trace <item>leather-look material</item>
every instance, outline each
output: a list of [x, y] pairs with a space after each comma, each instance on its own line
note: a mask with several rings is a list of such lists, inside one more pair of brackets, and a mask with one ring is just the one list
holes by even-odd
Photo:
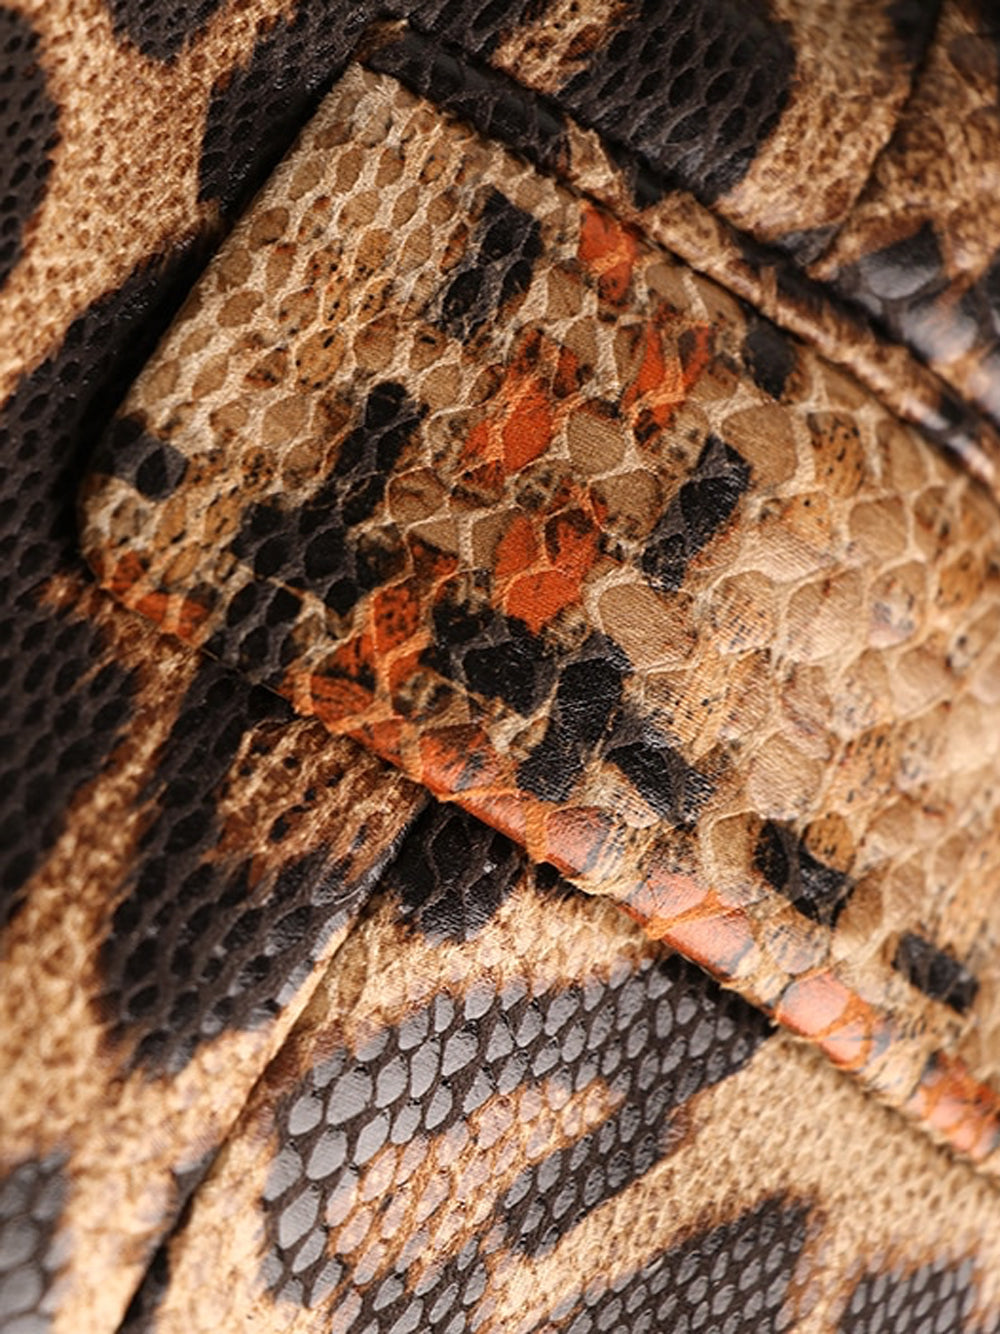
[[1000, 239], [990, 192], [998, 86], [994, 21], [978, 2], [631, 0], [341, 4], [339, 0], [7, 0], [0, 8], [0, 955], [0, 1327], [6, 1334], [174, 1330], [773, 1330], [991, 1333], [1000, 1326], [996, 1161], [995, 681], [997, 433], [991, 274]]
[[[350, 68], [221, 253], [126, 402], [83, 493], [83, 546], [103, 585], [133, 608], [284, 695], [295, 709], [361, 741], [425, 786], [458, 802], [587, 889], [623, 901], [651, 933], [689, 954], [991, 1171], [1000, 1140], [1000, 1103], [988, 1083], [994, 1063], [989, 945], [1000, 926], [979, 885], [1000, 861], [996, 842], [994, 654], [973, 647], [997, 597], [991, 566], [1000, 538], [992, 501], [917, 435], [841, 384], [830, 369], [597, 207], [550, 183], [383, 77]], [[935, 805], [932, 839], [947, 843], [956, 935], [933, 939], [937, 877], [909, 812]], [[969, 979], [958, 1009], [919, 991], [910, 938]], [[942, 1088], [963, 1110], [938, 1111]], [[931, 514], [948, 547], [925, 534]]]

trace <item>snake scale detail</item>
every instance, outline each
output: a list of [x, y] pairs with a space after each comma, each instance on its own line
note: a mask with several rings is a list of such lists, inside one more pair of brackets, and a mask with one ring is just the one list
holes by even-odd
[[996, 1334], [1000, 1329], [1000, 245], [1000, 27], [985, 1], [649, 0], [364, 0], [7, 0], [1, 6], [0, 179], [0, 1332], [13, 1334], [179, 1334], [285, 1330], [345, 1333]]

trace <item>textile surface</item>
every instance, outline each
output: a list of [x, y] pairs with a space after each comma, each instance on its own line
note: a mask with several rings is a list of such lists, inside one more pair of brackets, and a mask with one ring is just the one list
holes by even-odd
[[716, 0], [519, 0], [518, 4], [229, 0], [8, 0], [0, 9], [0, 591], [0, 1330], [43, 1331], [874, 1331], [981, 1334], [1000, 1329], [1000, 939], [1000, 645], [995, 187], [1000, 43], [988, 5]]

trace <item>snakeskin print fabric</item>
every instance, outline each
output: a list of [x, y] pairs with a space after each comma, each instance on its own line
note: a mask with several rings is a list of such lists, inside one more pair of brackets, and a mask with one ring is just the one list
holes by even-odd
[[[789, 1329], [910, 1330], [916, 1310], [963, 1334], [999, 1328], [990, 1259], [997, 1242], [977, 1236], [972, 1219], [990, 1216], [992, 1190], [914, 1136], [889, 1151], [876, 1205], [861, 1219], [843, 1154], [861, 1140], [875, 1156], [891, 1141], [894, 1118], [790, 1038], [771, 1032], [760, 1014], [654, 943], [606, 902], [576, 893], [523, 867], [491, 920], [442, 941], [414, 928], [405, 908], [413, 851], [388, 876], [280, 1056], [262, 1080], [162, 1261], [169, 1283], [149, 1298], [143, 1328], [161, 1334], [229, 1328], [541, 1331], [711, 1329], [743, 1334]], [[825, 1109], [801, 1136], [789, 1111], [804, 1087]], [[926, 1236], [938, 1236], [942, 1208], [952, 1222], [947, 1253], [925, 1265]], [[734, 1170], [743, 1184], [738, 1200], [731, 1189]], [[432, 825], [409, 836], [419, 847]], [[876, 1254], [894, 1257], [871, 1269]]]
[[1000, 50], [996, 12], [978, 0], [950, 0], [944, 8], [936, 39], [894, 136], [848, 224], [816, 267], [816, 274], [863, 307], [937, 369], [943, 378], [996, 419], [1000, 416], [998, 333], [1000, 310], [998, 255], [1000, 232], [994, 177], [1000, 144], [1000, 113], [997, 106], [998, 57]]
[[[989, 1072], [995, 1055], [938, 994], [920, 1001], [902, 937], [915, 933], [944, 966], [980, 972], [968, 951], [996, 934], [988, 905], [973, 907], [995, 828], [989, 643], [996, 531], [989, 499], [849, 384], [619, 223], [450, 123], [388, 79], [351, 70], [220, 257], [126, 405], [87, 494], [84, 545], [104, 584], [130, 605], [287, 695], [297, 709], [364, 741], [434, 791], [447, 793], [585, 887], [620, 898], [647, 923], [980, 1161], [998, 1144], [993, 1094], [974, 1090], [968, 1070]], [[933, 861], [914, 849], [913, 803], [941, 812], [926, 836], [946, 843], [952, 894], [966, 895], [965, 944], [927, 936], [937, 888]], [[947, 524], [950, 557], [928, 586], [928, 555]], [[836, 943], [866, 933], [865, 963]], [[281, 593], [287, 613], [265, 612]]]
[[[997, 490], [991, 265], [999, 243], [989, 193], [997, 83], [994, 20], [981, 4], [827, 3], [642, 0], [352, 4], [331, 0], [6, 0], [0, 12], [0, 789], [0, 1328], [7, 1334], [196, 1328], [803, 1329], [991, 1334], [997, 1327], [995, 1196], [983, 1173], [954, 1161], [649, 935], [663, 934], [987, 1171], [995, 1142], [992, 501], [962, 470]], [[264, 208], [250, 201], [331, 86], [353, 98], [355, 60], [381, 74], [374, 121], [342, 120], [316, 174], [279, 177]], [[139, 616], [96, 587], [79, 555], [76, 488], [99, 439], [88, 499], [105, 547], [146, 556], [170, 581], [126, 563], [111, 582]], [[109, 435], [108, 420], [234, 219], [251, 212], [188, 309], [173, 387], [160, 357]], [[384, 594], [405, 585], [412, 551], [446, 558], [413, 623]], [[588, 888], [630, 888], [644, 934], [519, 851], [522, 843]], [[298, 363], [254, 344], [287, 297], [286, 328], [325, 333]], [[480, 729], [397, 754], [392, 727], [422, 738], [430, 715]], [[602, 885], [581, 798], [612, 825], [613, 877]], [[192, 403], [212, 406], [210, 477], [194, 467]], [[309, 233], [276, 217], [318, 197], [330, 163], [338, 173]], [[290, 691], [305, 643], [335, 691]], [[221, 399], [208, 346], [221, 334], [241, 375]], [[376, 635], [330, 675], [325, 654], [364, 621]], [[336, 739], [373, 700], [389, 705], [389, 729]], [[666, 880], [644, 880], [643, 841], [669, 855]], [[204, 341], [207, 324], [225, 286], [231, 318]], [[211, 566], [192, 583], [191, 539]], [[211, 650], [183, 648], [148, 617]], [[420, 777], [408, 783], [372, 747]]]

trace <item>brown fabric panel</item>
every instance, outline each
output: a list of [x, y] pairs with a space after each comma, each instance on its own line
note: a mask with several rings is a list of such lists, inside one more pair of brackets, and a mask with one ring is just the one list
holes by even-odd
[[815, 274], [871, 313], [897, 340], [908, 345], [963, 397], [979, 406], [995, 420], [1000, 420], [998, 255], [1000, 251], [1000, 206], [997, 202], [997, 164], [1000, 145], [998, 34], [995, 10], [977, 0], [948, 0], [916, 87], [889, 145], [877, 162], [873, 178], [835, 244], [814, 267]]
[[[177, 724], [202, 669], [197, 658], [123, 611], [98, 591], [63, 577], [48, 585], [49, 601], [102, 630], [106, 647], [95, 673], [116, 662], [134, 676], [133, 714], [104, 771], [79, 790], [52, 849], [28, 884], [23, 905], [4, 935], [3, 987], [0, 991], [0, 1101], [4, 1107], [0, 1177], [14, 1183], [8, 1240], [24, 1236], [16, 1183], [36, 1164], [54, 1164], [48, 1277], [26, 1309], [61, 1313], [75, 1331], [114, 1329], [151, 1255], [228, 1131], [261, 1070], [282, 1044], [423, 795], [350, 742], [332, 742], [316, 723], [239, 715], [249, 702], [239, 679], [218, 682], [235, 704], [228, 708], [216, 692], [195, 724], [218, 747], [220, 724], [238, 731], [220, 770], [188, 751], [184, 790], [161, 781], [180, 747]], [[20, 1270], [4, 1290], [4, 1316], [23, 1310], [14, 1294], [35, 1282]], [[158, 858], [157, 897], [140, 872]], [[205, 823], [206, 836], [191, 846], [192, 821]]]
[[[660, 935], [740, 989], [949, 1142], [991, 1167], [995, 1157], [994, 907], [979, 891], [996, 858], [994, 653], [996, 512], [992, 499], [858, 386], [607, 213], [380, 76], [351, 69], [236, 231], [126, 404], [126, 437], [113, 434], [85, 494], [85, 548], [106, 586], [134, 607], [284, 693], [298, 709], [358, 738], [593, 890], [619, 899]], [[892, 965], [906, 932], [963, 966], [980, 984], [960, 1014]], [[246, 652], [243, 617], [280, 589], [290, 614]], [[138, 458], [179, 459], [168, 495], [136, 485]]]
[[779, 1033], [764, 1040], [753, 1011], [652, 942], [604, 901], [536, 886], [530, 870], [485, 926], [464, 942], [433, 942], [405, 925], [395, 895], [378, 897], [333, 963], [281, 1055], [270, 1067], [170, 1244], [141, 1329], [157, 1334], [252, 1326], [267, 1330], [428, 1329], [526, 1331], [671, 1328], [671, 1321], [713, 1319], [734, 1334], [865, 1329], [911, 1330], [914, 1313], [957, 1334], [996, 1328], [998, 1297], [994, 1190], [973, 1172], [914, 1135], [810, 1050]]

